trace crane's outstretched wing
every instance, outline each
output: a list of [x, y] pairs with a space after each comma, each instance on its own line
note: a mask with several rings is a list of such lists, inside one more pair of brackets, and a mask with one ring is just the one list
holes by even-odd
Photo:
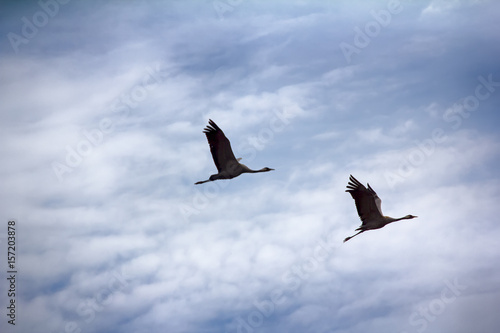
[[373, 189], [372, 189], [368, 183], [368, 188], [367, 188], [351, 175], [350, 176], [349, 181], [346, 192], [349, 192], [355, 201], [356, 208], [363, 225], [368, 221], [375, 218], [379, 218], [383, 216], [381, 208], [381, 200]]
[[230, 164], [238, 163], [232, 151], [231, 147], [230, 142], [224, 134], [222, 130], [216, 125], [216, 123], [209, 119], [209, 125], [206, 126], [203, 132], [206, 136], [209, 144], [211, 153], [215, 164], [219, 173], [224, 170]]

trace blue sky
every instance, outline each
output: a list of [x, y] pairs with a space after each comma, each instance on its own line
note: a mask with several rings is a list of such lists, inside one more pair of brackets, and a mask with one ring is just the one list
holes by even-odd
[[[3, 2], [0, 12], [0, 46], [1, 154], [0, 237], [2, 276], [6, 275], [7, 220], [17, 220], [17, 321], [14, 329], [2, 313], [1, 332], [307, 332], [330, 333], [365, 332], [492, 332], [498, 330], [500, 298], [498, 238], [499, 169], [500, 39], [498, 32], [500, 5], [497, 1], [229, 1], [43, 1]], [[385, 214], [396, 217], [412, 214], [419, 218], [400, 222], [341, 243], [360, 224], [351, 196], [344, 192], [350, 174], [377, 190]], [[272, 167], [275, 171], [194, 186], [216, 171], [202, 130], [212, 118], [227, 134], [236, 156], [251, 168]], [[0, 307], [8, 306], [7, 284], [0, 284]]]

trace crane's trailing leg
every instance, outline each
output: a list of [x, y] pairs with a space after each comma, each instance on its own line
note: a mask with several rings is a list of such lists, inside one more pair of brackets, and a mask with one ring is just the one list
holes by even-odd
[[345, 243], [347, 241], [356, 236], [365, 231], [366, 230], [362, 230], [352, 236], [345, 238], [343, 242]]

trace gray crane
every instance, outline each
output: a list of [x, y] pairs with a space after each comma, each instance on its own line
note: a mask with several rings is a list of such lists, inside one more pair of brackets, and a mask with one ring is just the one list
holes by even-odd
[[344, 242], [365, 231], [383, 228], [387, 224], [397, 221], [416, 218], [418, 216], [409, 215], [399, 218], [394, 218], [382, 215], [381, 204], [381, 200], [373, 189], [372, 189], [368, 183], [368, 188], [367, 188], [351, 175], [350, 176], [346, 192], [350, 193], [355, 202], [358, 214], [363, 224], [355, 230], [361, 230], [352, 236], [345, 238]]
[[252, 170], [245, 165], [239, 162], [241, 158], [236, 159], [231, 148], [230, 142], [224, 134], [222, 130], [217, 126], [215, 122], [209, 119], [209, 125], [206, 126], [203, 132], [206, 136], [208, 141], [213, 159], [219, 173], [210, 176], [208, 180], [200, 181], [196, 182], [195, 185], [220, 179], [231, 179], [240, 175], [243, 173], [254, 173], [265, 172], [275, 170], [267, 167], [257, 170]]

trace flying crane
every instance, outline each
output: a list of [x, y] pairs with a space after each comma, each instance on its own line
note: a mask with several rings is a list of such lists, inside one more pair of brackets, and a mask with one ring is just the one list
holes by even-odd
[[213, 181], [220, 179], [231, 179], [240, 175], [243, 173], [254, 173], [265, 172], [275, 170], [267, 167], [257, 170], [252, 170], [245, 165], [239, 162], [241, 158], [236, 159], [231, 148], [230, 142], [224, 134], [222, 130], [217, 126], [215, 122], [209, 119], [209, 125], [206, 126], [203, 132], [206, 136], [208, 141], [213, 159], [219, 173], [210, 176], [208, 180], [199, 181], [194, 184], [202, 184], [206, 182]]
[[367, 188], [351, 175], [350, 176], [346, 192], [350, 193], [355, 202], [358, 214], [363, 224], [355, 230], [361, 230], [352, 236], [345, 238], [344, 242], [365, 231], [383, 228], [385, 226], [390, 223], [397, 221], [416, 218], [418, 216], [409, 215], [399, 218], [394, 218], [382, 215], [381, 204], [381, 200], [373, 189], [372, 189], [368, 183], [368, 188]]

